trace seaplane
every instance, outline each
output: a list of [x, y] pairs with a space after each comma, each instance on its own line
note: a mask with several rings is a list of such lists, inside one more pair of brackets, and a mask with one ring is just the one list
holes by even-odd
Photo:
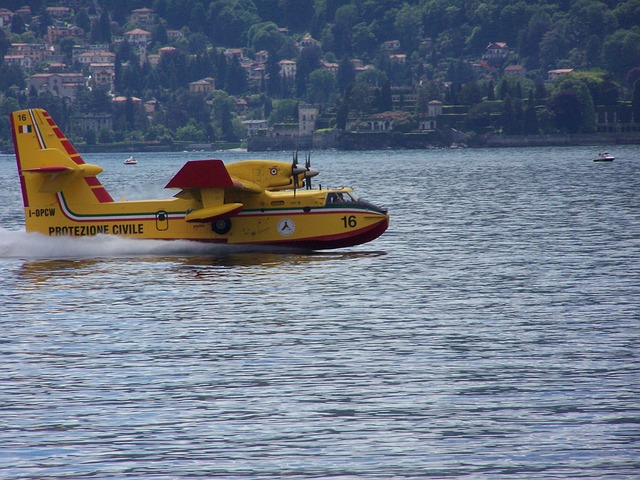
[[246, 160], [226, 164], [220, 159], [191, 160], [186, 162], [164, 187], [177, 190], [177, 194], [161, 199], [115, 201], [97, 177], [103, 170], [100, 166], [86, 163], [49, 114], [43, 109], [34, 108], [12, 112], [11, 119], [14, 145], [22, 192], [26, 231], [53, 237], [66, 236], [79, 237], [101, 235], [115, 235], [141, 239], [186, 240], [234, 245], [260, 245], [312, 250], [343, 248], [370, 242], [384, 233], [389, 224], [389, 212], [359, 197], [352, 188], [325, 188], [312, 186], [310, 180], [320, 172], [311, 166], [308, 153], [303, 164], [298, 163], [298, 154], [294, 153], [292, 162], [273, 160]]

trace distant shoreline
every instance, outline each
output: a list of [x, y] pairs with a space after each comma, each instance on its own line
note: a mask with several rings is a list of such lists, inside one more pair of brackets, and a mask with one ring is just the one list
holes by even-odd
[[640, 144], [640, 132], [604, 132], [589, 134], [512, 135], [507, 136], [492, 134], [483, 135], [467, 134], [455, 131], [445, 132], [400, 133], [396, 132], [345, 132], [335, 131], [328, 135], [324, 134], [304, 137], [249, 137], [247, 151], [314, 150], [323, 150], [327, 149], [344, 150], [424, 149], [435, 148], [448, 148], [452, 146], [463, 146], [477, 148], [574, 146], [632, 144]]
[[489, 147], [498, 148], [502, 147], [571, 146], [623, 145], [634, 144], [640, 144], [640, 132], [600, 132], [592, 134], [573, 134], [551, 135], [527, 135], [505, 136], [494, 135], [485, 137], [484, 142], [474, 146], [483, 147]]
[[[462, 146], [476, 148], [541, 147], [566, 146], [640, 145], [640, 132], [602, 132], [591, 134], [557, 134], [535, 135], [466, 135], [458, 133], [455, 137], [448, 135], [444, 138], [434, 132], [430, 134], [411, 133], [405, 134], [382, 132], [338, 132], [332, 135], [316, 135], [304, 137], [250, 137], [246, 148], [248, 152], [270, 151], [313, 150], [371, 150], [448, 148], [452, 146]], [[117, 153], [128, 154], [140, 152], [182, 152], [219, 151], [245, 149], [240, 143], [182, 143], [158, 144], [137, 143], [132, 145], [115, 144], [75, 145], [80, 153]], [[6, 145], [0, 149], [1, 154], [14, 154], [13, 145]]]

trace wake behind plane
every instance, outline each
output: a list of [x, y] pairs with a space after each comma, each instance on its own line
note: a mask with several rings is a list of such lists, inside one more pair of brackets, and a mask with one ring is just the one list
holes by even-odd
[[87, 236], [106, 234], [144, 239], [187, 240], [228, 244], [280, 246], [315, 250], [341, 248], [366, 243], [379, 237], [388, 227], [389, 219], [388, 211], [359, 198], [351, 188], [312, 188], [311, 178], [318, 174], [307, 157], [304, 165], [299, 165], [295, 154], [292, 163], [272, 160], [249, 160], [226, 164], [218, 159], [188, 161], [165, 186], [178, 191], [172, 198], [128, 201], [115, 201], [96, 177], [104, 170], [99, 166], [86, 163], [47, 112], [41, 109], [13, 111], [11, 118], [17, 164], [22, 190], [26, 230], [50, 236]]

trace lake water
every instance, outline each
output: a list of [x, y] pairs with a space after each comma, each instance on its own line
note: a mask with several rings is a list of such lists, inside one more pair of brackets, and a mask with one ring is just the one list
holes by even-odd
[[[312, 162], [322, 172], [314, 180], [328, 186], [352, 185], [362, 197], [390, 209], [390, 229], [374, 243], [313, 254], [107, 238], [47, 238], [25, 233], [14, 157], [0, 158], [0, 479], [169, 478], [495, 479], [640, 478], [640, 146], [611, 146], [614, 163], [592, 163], [599, 147], [313, 153]], [[121, 164], [128, 155], [84, 154], [85, 160], [106, 168], [100, 178], [115, 199], [168, 195], [162, 188], [187, 159], [291, 158], [289, 153], [208, 152], [203, 153], [139, 154], [136, 167]]]

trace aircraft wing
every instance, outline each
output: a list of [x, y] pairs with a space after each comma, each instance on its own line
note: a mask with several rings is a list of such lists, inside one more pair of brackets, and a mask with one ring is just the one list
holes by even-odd
[[220, 160], [198, 160], [194, 161], [188, 161], [164, 188], [178, 188], [183, 190], [213, 188], [233, 188], [245, 190], [257, 193], [262, 193], [264, 188], [253, 182], [243, 179], [231, 176], [223, 162]]
[[175, 196], [189, 195], [189, 192], [197, 191], [196, 196], [201, 199], [203, 208], [189, 212], [186, 217], [187, 222], [210, 222], [220, 219], [229, 218], [240, 212], [243, 207], [243, 203], [225, 203], [225, 189], [239, 189], [255, 193], [262, 193], [265, 189], [252, 182], [231, 176], [222, 160], [211, 160], [202, 160], [188, 161], [169, 182], [165, 188], [174, 188], [182, 190]]

